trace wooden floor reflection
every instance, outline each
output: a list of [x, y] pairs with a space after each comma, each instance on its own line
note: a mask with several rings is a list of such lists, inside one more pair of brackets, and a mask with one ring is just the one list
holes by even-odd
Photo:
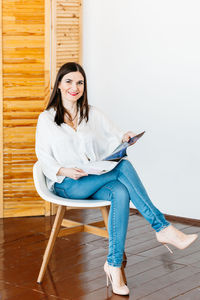
[[[46, 273], [42, 284], [38, 285], [36, 281], [41, 264], [43, 255], [54, 217], [32, 217], [0, 219], [0, 300], [57, 300], [61, 299], [78, 300], [120, 300], [124, 299], [161, 300], [175, 299], [180, 300], [200, 300], [200, 238], [189, 248], [181, 251], [174, 249], [174, 255], [169, 254], [166, 249], [155, 240], [155, 234], [148, 223], [139, 215], [130, 213], [129, 224], [126, 246], [126, 252], [128, 259], [126, 270], [127, 279], [130, 290], [130, 296], [120, 296], [112, 294], [111, 287], [106, 288], [106, 280], [103, 268], [108, 249], [107, 239], [84, 233], [58, 238]], [[66, 213], [68, 218], [72, 215], [74, 220], [81, 221], [93, 221], [102, 219], [100, 213], [93, 210], [73, 210]], [[200, 232], [200, 227], [183, 224], [176, 224], [176, 227], [187, 233]]]

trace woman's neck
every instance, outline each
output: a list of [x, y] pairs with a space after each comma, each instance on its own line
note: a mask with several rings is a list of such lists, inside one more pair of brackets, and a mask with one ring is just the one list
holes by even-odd
[[73, 115], [77, 110], [77, 102], [73, 102], [65, 100], [64, 102], [63, 100], [63, 105], [64, 107], [69, 113]]

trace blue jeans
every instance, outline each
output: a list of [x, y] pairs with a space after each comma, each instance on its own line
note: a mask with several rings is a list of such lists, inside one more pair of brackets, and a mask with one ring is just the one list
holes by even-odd
[[66, 198], [77, 199], [86, 199], [90, 198], [95, 199], [107, 200], [111, 201], [108, 223], [109, 243], [109, 251], [107, 259], [109, 265], [120, 267], [123, 260], [123, 256], [129, 216], [129, 201], [131, 200], [135, 206], [144, 217], [151, 225], [153, 229], [158, 232], [171, 224], [165, 220], [164, 216], [152, 203], [142, 183], [130, 161], [126, 160], [122, 160], [113, 170], [101, 175], [89, 175], [75, 180], [68, 177], [65, 178], [62, 183], [55, 183], [54, 186], [55, 193], [59, 196]]

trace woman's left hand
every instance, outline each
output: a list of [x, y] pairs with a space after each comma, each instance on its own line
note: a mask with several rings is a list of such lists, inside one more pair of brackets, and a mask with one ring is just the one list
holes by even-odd
[[130, 138], [134, 137], [136, 134], [131, 131], [129, 131], [123, 135], [122, 142], [128, 142]]

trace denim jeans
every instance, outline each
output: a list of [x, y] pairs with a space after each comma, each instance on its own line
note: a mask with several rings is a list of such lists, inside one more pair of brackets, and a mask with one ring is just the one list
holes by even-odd
[[62, 183], [55, 183], [54, 186], [55, 193], [59, 196], [66, 198], [77, 199], [88, 199], [88, 198], [111, 201], [108, 223], [109, 243], [109, 251], [107, 259], [109, 265], [120, 267], [122, 263], [129, 216], [129, 201], [132, 201], [135, 206], [144, 217], [151, 225], [153, 229], [158, 232], [171, 224], [165, 220], [164, 216], [152, 203], [142, 183], [130, 161], [126, 160], [122, 160], [113, 170], [101, 175], [89, 175], [75, 180], [68, 177], [65, 178]]

